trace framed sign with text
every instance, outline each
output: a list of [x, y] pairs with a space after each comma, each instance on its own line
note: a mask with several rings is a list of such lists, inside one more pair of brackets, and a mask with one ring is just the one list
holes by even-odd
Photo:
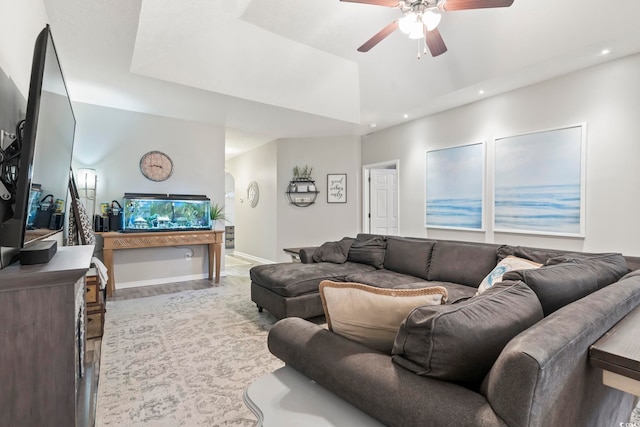
[[347, 203], [347, 173], [341, 174], [327, 174], [327, 203]]

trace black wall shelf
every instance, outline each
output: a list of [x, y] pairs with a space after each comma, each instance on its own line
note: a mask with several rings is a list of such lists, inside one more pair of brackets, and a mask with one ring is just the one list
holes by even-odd
[[290, 203], [299, 207], [307, 207], [315, 203], [319, 191], [318, 191], [314, 181], [310, 179], [295, 179], [290, 181], [286, 192], [287, 197]]

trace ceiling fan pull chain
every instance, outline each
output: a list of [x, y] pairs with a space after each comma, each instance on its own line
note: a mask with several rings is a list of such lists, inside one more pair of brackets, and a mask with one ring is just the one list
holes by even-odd
[[417, 58], [418, 60], [421, 59], [420, 50], [420, 39], [418, 39], [418, 47]]

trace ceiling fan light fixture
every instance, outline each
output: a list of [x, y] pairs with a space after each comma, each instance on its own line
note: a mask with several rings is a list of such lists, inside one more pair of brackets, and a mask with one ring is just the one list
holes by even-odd
[[424, 14], [422, 19], [427, 28], [427, 31], [431, 31], [435, 29], [439, 24], [441, 20], [441, 14], [435, 10], [427, 10]]
[[414, 25], [410, 33], [409, 34], [409, 38], [412, 39], [420, 39], [424, 37], [424, 31], [422, 22], [419, 22]]
[[417, 18], [415, 13], [411, 12], [409, 13], [408, 13], [402, 18], [398, 21], [399, 27], [400, 30], [405, 34], [410, 34], [413, 28]]

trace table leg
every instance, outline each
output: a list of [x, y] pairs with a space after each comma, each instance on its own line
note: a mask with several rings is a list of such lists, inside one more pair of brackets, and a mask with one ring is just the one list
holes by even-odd
[[115, 275], [113, 265], [113, 249], [103, 249], [103, 253], [104, 261], [107, 271], [108, 278], [106, 287], [107, 293], [107, 297], [111, 297], [114, 295], [115, 287]]
[[214, 264], [215, 260], [214, 258], [215, 256], [215, 244], [213, 243], [209, 243], [208, 245], [207, 243], [208, 253], [208, 279], [211, 280], [213, 279]]
[[219, 283], [220, 279], [221, 254], [221, 250], [222, 244], [219, 242], [214, 244], [214, 249], [216, 261], [215, 270], [215, 283]]

